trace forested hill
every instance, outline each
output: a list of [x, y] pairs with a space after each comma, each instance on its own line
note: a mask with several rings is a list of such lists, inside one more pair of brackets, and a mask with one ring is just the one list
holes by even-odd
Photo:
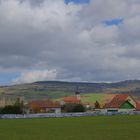
[[9, 97], [23, 96], [27, 98], [28, 99], [36, 98], [38, 99], [46, 97], [58, 98], [64, 96], [73, 95], [74, 93], [77, 89], [82, 93], [92, 93], [90, 94], [99, 93], [127, 93], [135, 95], [140, 95], [140, 80], [126, 80], [128, 81], [124, 81], [113, 83], [96, 83], [78, 82], [71, 82], [53, 81], [42, 81], [29, 84], [23, 84], [19, 85], [7, 86], [0, 87], [0, 97], [3, 96]]

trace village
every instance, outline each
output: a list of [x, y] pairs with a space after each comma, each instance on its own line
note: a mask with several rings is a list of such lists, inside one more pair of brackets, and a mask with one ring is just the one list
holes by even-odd
[[55, 114], [62, 113], [67, 113], [86, 112], [90, 113], [88, 112], [95, 113], [93, 112], [109, 113], [107, 112], [114, 113], [120, 113], [122, 112], [127, 113], [140, 112], [140, 103], [132, 96], [128, 94], [115, 94], [111, 99], [107, 101], [103, 104], [101, 103], [97, 100], [94, 102], [83, 102], [81, 99], [81, 95], [79, 91], [76, 91], [73, 96], [67, 96], [62, 98], [58, 100], [51, 99], [49, 98], [42, 100], [37, 100], [25, 101], [23, 97], [20, 97], [15, 100], [7, 100], [4, 98], [0, 100], [0, 113], [3, 114], [29, 114], [48, 113], [57, 113]]

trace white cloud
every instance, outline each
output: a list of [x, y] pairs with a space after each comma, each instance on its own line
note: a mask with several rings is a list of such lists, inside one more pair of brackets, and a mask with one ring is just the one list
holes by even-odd
[[55, 80], [57, 75], [57, 74], [56, 70], [43, 70], [45, 71], [41, 70], [31, 70], [33, 71], [29, 71], [21, 73], [20, 77], [17, 78], [13, 80], [13, 83], [21, 84], [22, 83], [30, 83], [38, 81], [53, 80]]
[[[38, 2], [34, 2], [30, 0], [32, 4], [29, 3], [29, 0], [22, 0], [22, 3], [17, 0], [0, 0], [0, 69], [4, 71], [10, 70], [20, 71], [23, 75], [23, 71], [27, 71], [30, 69], [34, 70], [39, 69], [44, 71], [44, 69], [56, 69], [57, 73], [57, 79], [77, 79], [83, 81], [110, 81], [139, 78], [139, 66], [140, 60], [138, 56], [140, 40], [139, 41], [140, 31], [139, 26], [140, 22], [139, 18], [140, 10], [140, 2], [137, 0], [91, 0], [90, 4], [84, 5], [64, 4], [64, 0], [41, 0]], [[116, 18], [123, 19], [122, 24], [118, 25], [108, 26], [103, 24], [103, 20], [110, 20]], [[21, 76], [17, 81], [28, 82], [28, 80], [23, 80], [25, 76]], [[33, 76], [29, 79], [34, 79]]]

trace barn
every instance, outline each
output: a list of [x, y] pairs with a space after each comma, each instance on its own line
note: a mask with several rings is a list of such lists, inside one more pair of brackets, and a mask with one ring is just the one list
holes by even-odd
[[137, 103], [133, 97], [127, 94], [119, 94], [115, 96], [109, 103], [105, 104], [104, 108], [105, 112], [134, 112], [132, 111], [136, 110], [137, 107]]

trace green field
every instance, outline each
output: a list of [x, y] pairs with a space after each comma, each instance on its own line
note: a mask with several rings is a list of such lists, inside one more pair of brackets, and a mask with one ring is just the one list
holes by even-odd
[[101, 102], [103, 98], [106, 94], [103, 94], [96, 93], [92, 94], [87, 94], [81, 95], [81, 101], [84, 102], [90, 102], [95, 103], [96, 101]]
[[[88, 103], [92, 102], [93, 103], [97, 101], [101, 102], [104, 96], [106, 96], [106, 94], [96, 93], [90, 93], [86, 94], [81, 94], [81, 101], [84, 102], [90, 102]], [[59, 98], [55, 100], [61, 101], [59, 100], [63, 100], [63, 98]], [[71, 96], [76, 96], [74, 94]]]
[[69, 118], [59, 118], [37, 119], [26, 119], [0, 120], [0, 139], [3, 140], [140, 140], [140, 116], [99, 116], [97, 117], [91, 117]]

